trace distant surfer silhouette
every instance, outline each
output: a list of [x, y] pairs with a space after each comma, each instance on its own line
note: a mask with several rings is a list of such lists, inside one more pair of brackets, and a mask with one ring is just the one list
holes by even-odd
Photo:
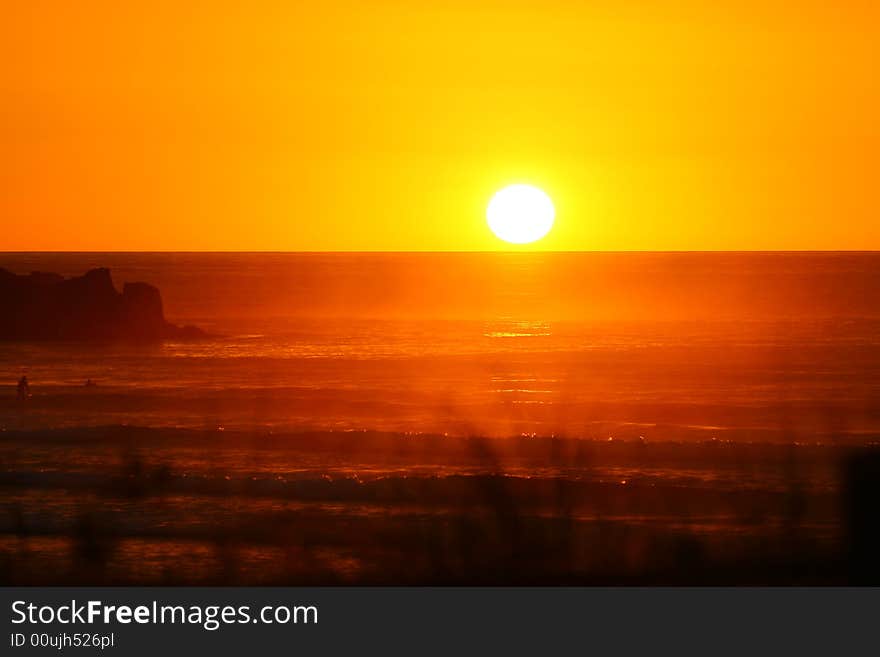
[[84, 384], [85, 387], [94, 387], [97, 385], [93, 380], [89, 378]]
[[30, 395], [30, 388], [27, 376], [22, 376], [19, 381], [17, 385], [17, 399], [21, 401], [26, 400]]

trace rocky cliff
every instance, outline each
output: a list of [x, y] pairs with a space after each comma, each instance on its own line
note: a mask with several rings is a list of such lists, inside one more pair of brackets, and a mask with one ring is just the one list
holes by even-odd
[[57, 274], [37, 272], [27, 275], [16, 275], [0, 267], [0, 340], [54, 340], [113, 339], [151, 340], [196, 338], [205, 336], [201, 330], [193, 326], [179, 327], [166, 321], [159, 289], [145, 283], [126, 283], [121, 294], [114, 287], [108, 268], [93, 269], [82, 276], [66, 279]]

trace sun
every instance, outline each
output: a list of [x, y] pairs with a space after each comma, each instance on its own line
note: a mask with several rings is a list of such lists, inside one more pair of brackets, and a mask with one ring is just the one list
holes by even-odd
[[486, 212], [487, 221], [490, 228], [495, 235], [504, 241], [515, 244], [527, 244], [538, 240], [545, 236], [553, 226], [555, 215], [555, 210], [552, 202], [548, 195], [536, 187], [525, 184], [516, 184], [505, 187], [494, 194], [488, 205]]

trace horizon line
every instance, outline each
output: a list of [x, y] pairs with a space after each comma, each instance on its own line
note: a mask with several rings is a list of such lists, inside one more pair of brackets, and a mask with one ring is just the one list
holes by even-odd
[[874, 249], [733, 249], [726, 250], [716, 249], [679, 249], [583, 250], [301, 250], [124, 250], [111, 250], [107, 249], [91, 250], [0, 250], [0, 255], [47, 254], [205, 254], [300, 255], [497, 255], [586, 254], [781, 254], [880, 254], [880, 248]]

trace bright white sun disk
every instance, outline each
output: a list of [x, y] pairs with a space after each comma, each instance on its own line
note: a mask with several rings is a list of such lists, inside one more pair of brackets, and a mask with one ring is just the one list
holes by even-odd
[[486, 213], [488, 224], [493, 233], [501, 239], [510, 243], [523, 244], [533, 242], [545, 236], [553, 226], [555, 215], [555, 210], [551, 199], [541, 190], [533, 186], [524, 184], [515, 184], [501, 189], [490, 200]]

